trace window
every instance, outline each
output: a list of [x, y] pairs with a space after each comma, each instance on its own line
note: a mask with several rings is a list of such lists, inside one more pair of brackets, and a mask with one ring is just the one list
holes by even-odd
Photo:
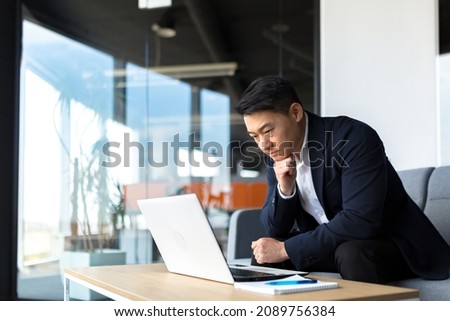
[[[156, 247], [152, 245], [151, 236], [143, 223], [136, 201], [141, 198], [157, 197], [188, 192], [200, 192], [195, 185], [198, 181], [199, 166], [186, 167], [184, 156], [195, 152], [201, 136], [201, 143], [211, 140], [214, 149], [206, 152], [215, 154], [224, 146], [224, 156], [214, 155], [224, 164], [214, 168], [214, 183], [220, 182], [221, 186], [229, 186], [229, 168], [226, 161], [229, 138], [229, 116], [230, 102], [228, 96], [203, 89], [198, 101], [199, 89], [178, 80], [152, 72], [142, 66], [120, 61], [115, 57], [75, 41], [30, 22], [23, 21], [23, 55], [21, 78], [20, 178], [18, 261], [19, 275], [19, 297], [27, 299], [62, 299], [63, 295], [60, 268], [70, 261], [67, 257], [72, 251], [109, 252], [115, 250], [126, 253], [118, 264], [150, 263], [159, 259]], [[44, 288], [37, 284], [56, 284], [52, 293], [29, 291]], [[194, 112], [201, 109], [201, 115]]]

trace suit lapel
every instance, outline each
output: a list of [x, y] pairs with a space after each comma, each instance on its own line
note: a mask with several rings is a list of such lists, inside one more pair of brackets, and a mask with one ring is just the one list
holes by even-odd
[[307, 144], [308, 147], [311, 170], [314, 187], [319, 200], [323, 208], [325, 208], [324, 205], [323, 193], [324, 189], [324, 180], [325, 156], [325, 131], [323, 123], [320, 117], [314, 114], [307, 112], [308, 116], [309, 125], [308, 126], [308, 139]]

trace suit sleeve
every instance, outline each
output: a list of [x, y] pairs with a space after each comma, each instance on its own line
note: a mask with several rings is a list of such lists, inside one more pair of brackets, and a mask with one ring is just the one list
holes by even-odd
[[297, 190], [296, 191], [294, 197], [288, 199], [282, 198], [279, 194], [277, 186], [278, 184], [273, 168], [273, 161], [266, 159], [267, 169], [267, 174], [268, 192], [261, 213], [261, 222], [269, 237], [280, 239], [285, 239], [291, 231], [296, 218], [296, 214], [299, 210]]

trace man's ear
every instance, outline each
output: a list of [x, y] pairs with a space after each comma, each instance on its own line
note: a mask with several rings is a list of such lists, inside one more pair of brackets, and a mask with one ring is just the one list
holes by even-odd
[[289, 114], [294, 118], [296, 122], [300, 122], [302, 120], [303, 116], [303, 108], [300, 103], [294, 102], [290, 107]]

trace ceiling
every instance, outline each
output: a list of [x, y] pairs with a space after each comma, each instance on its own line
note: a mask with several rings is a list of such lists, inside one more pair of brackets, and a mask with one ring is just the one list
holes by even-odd
[[[306, 96], [311, 96], [314, 62], [313, 44], [314, 0], [247, 0], [243, 1], [215, 0], [172, 0], [172, 7], [147, 10], [139, 10], [137, 0], [42, 0], [36, 1], [24, 0], [29, 15], [40, 22], [60, 32], [120, 58], [142, 65], [158, 66], [235, 61], [239, 65], [235, 76], [192, 79], [185, 80], [196, 85], [227, 92], [235, 101], [250, 82], [261, 75], [281, 73], [292, 81]], [[164, 14], [172, 17], [177, 35], [170, 39], [158, 38], [151, 29], [152, 24], [158, 21]], [[279, 32], [277, 28], [281, 24], [287, 27], [285, 32]], [[284, 48], [283, 53], [279, 55], [280, 47]], [[146, 43], [149, 49], [146, 57]]]
[[[234, 61], [239, 65], [234, 77], [193, 78], [184, 80], [194, 85], [230, 94], [234, 106], [242, 92], [251, 81], [260, 76], [270, 74], [281, 74], [290, 79], [296, 88], [306, 109], [314, 110], [314, 77], [318, 53], [315, 49], [317, 45], [318, 32], [315, 26], [318, 22], [317, 8], [319, 1], [308, 0], [172, 0], [172, 7], [147, 10], [139, 10], [137, 0], [23, 0], [25, 16], [70, 37], [113, 55], [117, 58], [144, 66], [163, 66]], [[448, 14], [450, 10], [450, 0], [440, 0], [440, 43], [441, 53], [450, 51], [450, 32]], [[152, 24], [159, 21], [164, 15], [172, 18], [177, 34], [172, 38], [158, 38], [151, 29]], [[232, 140], [248, 139], [240, 117], [232, 114]]]

